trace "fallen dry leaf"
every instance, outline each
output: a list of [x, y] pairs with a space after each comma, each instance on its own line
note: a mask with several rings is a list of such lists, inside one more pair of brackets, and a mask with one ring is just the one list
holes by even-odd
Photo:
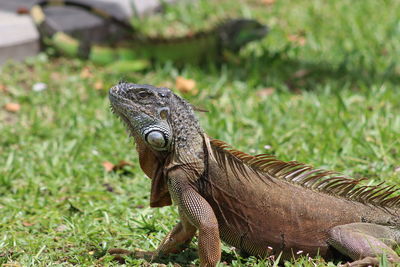
[[29, 14], [29, 8], [28, 8], [24, 6], [21, 6], [17, 8], [16, 13], [19, 14]]
[[50, 76], [52, 80], [59, 80], [64, 79], [63, 75], [61, 73], [57, 72], [52, 72]]
[[23, 226], [28, 227], [35, 225], [35, 223], [26, 221], [23, 221], [22, 224]]
[[108, 161], [106, 161], [102, 163], [103, 166], [106, 172], [111, 172], [113, 169], [115, 165], [112, 163]]
[[292, 35], [288, 35], [288, 37], [287, 37], [289, 41], [290, 42], [291, 42], [300, 46], [304, 46], [306, 43], [306, 38], [304, 36], [296, 34], [290, 34]]
[[90, 70], [90, 69], [86, 67], [84, 68], [83, 68], [80, 74], [81, 78], [88, 78], [93, 76], [93, 75]]
[[306, 69], [301, 69], [297, 71], [293, 74], [293, 76], [291, 77], [296, 78], [302, 78], [306, 76], [310, 73], [310, 71]]
[[261, 3], [265, 5], [273, 5], [275, 2], [275, 0], [261, 0]]
[[104, 87], [104, 85], [102, 81], [96, 81], [94, 85], [94, 88], [97, 90], [102, 90]]
[[397, 172], [399, 172], [400, 174], [400, 166], [396, 166], [398, 167], [395, 167], [394, 171]]
[[133, 166], [133, 164], [127, 161], [123, 160], [122, 160], [117, 164], [115, 165], [113, 169], [114, 171], [117, 170], [121, 169], [126, 166]]
[[194, 87], [196, 87], [196, 83], [195, 80], [191, 79], [187, 79], [183, 77], [179, 76], [176, 78], [175, 85], [176, 89], [182, 93], [190, 93], [193, 95], [197, 94], [198, 90]]
[[126, 166], [133, 166], [133, 164], [127, 161], [123, 160], [122, 159], [119, 163], [115, 164], [112, 163], [108, 161], [103, 162], [102, 164], [106, 172], [108, 172], [120, 170], [124, 168]]
[[20, 109], [20, 105], [17, 103], [7, 103], [6, 105], [5, 103], [4, 109], [10, 112], [18, 112]]
[[4, 92], [4, 93], [8, 92], [7, 87], [5, 85], [1, 84], [0, 85], [0, 92]]
[[272, 95], [275, 91], [276, 89], [272, 87], [267, 87], [269, 88], [265, 88], [257, 91], [256, 94], [256, 95], [260, 97], [264, 97]]

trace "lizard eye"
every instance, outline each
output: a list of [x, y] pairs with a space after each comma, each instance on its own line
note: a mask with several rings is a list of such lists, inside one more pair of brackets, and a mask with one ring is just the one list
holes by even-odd
[[156, 149], [161, 149], [165, 148], [168, 142], [168, 141], [166, 137], [163, 132], [156, 130], [155, 130], [148, 132], [145, 136], [145, 138], [146, 142]]
[[147, 98], [152, 96], [153, 94], [151, 92], [145, 91], [140, 91], [137, 93], [137, 97], [138, 96], [141, 98]]

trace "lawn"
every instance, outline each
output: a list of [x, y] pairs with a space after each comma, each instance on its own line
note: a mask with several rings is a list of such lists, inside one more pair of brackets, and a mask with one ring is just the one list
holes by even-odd
[[[217, 65], [176, 67], [172, 64], [157, 64], [147, 71], [132, 73], [116, 73], [89, 62], [41, 54], [22, 63], [10, 63], [2, 67], [0, 77], [0, 261], [3, 266], [103, 266], [117, 266], [105, 252], [110, 248], [154, 250], [159, 242], [178, 220], [177, 208], [149, 209], [149, 181], [140, 169], [133, 141], [129, 139], [123, 126], [110, 112], [107, 89], [120, 80], [166, 86], [173, 89], [178, 76], [196, 81], [196, 90], [185, 94], [178, 92], [192, 103], [210, 112], [197, 114], [205, 130], [210, 136], [223, 140], [248, 153], [271, 153], [284, 160], [297, 160], [322, 168], [335, 170], [356, 178], [365, 177], [370, 179], [364, 184], [398, 184], [400, 177], [400, 19], [400, 1], [357, 0], [320, 1], [316, 0], [240, 1], [236, 6], [227, 1], [201, 1], [190, 8], [179, 5], [167, 9], [165, 14], [141, 21], [134, 19], [133, 23], [152, 35], [156, 29], [165, 34], [181, 34], [192, 29], [200, 29], [225, 17], [238, 15], [255, 18], [269, 25], [271, 29], [269, 36], [260, 42], [252, 44], [241, 51], [240, 62]], [[223, 246], [223, 262], [232, 266], [266, 266], [275, 262], [254, 258], [242, 258], [228, 246]], [[166, 259], [164, 263], [198, 264], [195, 241], [187, 252]], [[285, 262], [285, 266], [327, 266], [323, 259], [309, 259], [306, 255], [297, 261]], [[143, 264], [144, 260], [128, 258], [127, 265]]]

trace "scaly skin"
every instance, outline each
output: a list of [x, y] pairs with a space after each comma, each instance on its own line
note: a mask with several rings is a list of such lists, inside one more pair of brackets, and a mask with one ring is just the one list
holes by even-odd
[[[104, 11], [96, 9], [82, 3], [69, 0], [42, 0], [32, 7], [31, 12], [32, 17], [40, 32], [43, 40], [46, 45], [54, 47], [60, 52], [65, 55], [86, 58], [97, 64], [109, 64], [118, 60], [125, 61], [132, 61], [140, 59], [156, 60], [161, 62], [172, 61], [178, 63], [191, 63], [195, 64], [224, 59], [224, 55], [232, 55], [239, 51], [241, 47], [252, 41], [262, 39], [267, 33], [267, 27], [254, 20], [244, 19], [237, 19], [228, 21], [208, 31], [195, 33], [189, 36], [172, 38], [154, 38], [146, 36], [138, 32], [128, 24], [108, 14]], [[110, 21], [116, 24], [127, 31], [128, 37], [121, 41], [115, 42], [109, 46], [101, 45], [91, 45], [89, 40], [78, 40], [63, 32], [56, 31], [51, 21], [47, 21], [43, 8], [52, 5], [62, 5], [78, 7]]]
[[377, 265], [377, 256], [385, 253], [391, 262], [400, 262], [399, 258], [392, 248], [400, 242], [400, 224], [399, 207], [400, 197], [392, 195], [393, 187], [370, 187], [357, 185], [360, 180], [346, 178], [296, 162], [282, 162], [269, 155], [252, 156], [230, 148], [223, 142], [209, 138], [200, 127], [190, 104], [166, 88], [158, 88], [148, 85], [121, 83], [110, 89], [109, 97], [113, 111], [124, 121], [136, 141], [141, 168], [152, 180], [150, 204], [154, 208], [170, 205], [172, 200], [178, 207], [181, 220], [162, 242], [154, 256], [180, 252], [199, 230], [199, 254], [201, 266], [216, 266], [220, 258], [220, 239], [250, 255], [263, 256], [282, 253], [282, 259], [290, 258], [299, 251], [314, 257], [317, 253], [328, 260], [339, 252], [355, 261], [348, 266]]

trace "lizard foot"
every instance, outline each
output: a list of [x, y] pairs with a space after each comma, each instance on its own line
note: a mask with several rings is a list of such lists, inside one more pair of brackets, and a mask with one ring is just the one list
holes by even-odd
[[[343, 267], [376, 267], [380, 266], [379, 261], [379, 259], [375, 257], [365, 257], [365, 258], [351, 262], [347, 262], [346, 264], [340, 265], [338, 266]], [[398, 266], [399, 262], [400, 264], [400, 260], [398, 257], [394, 258], [388, 257], [389, 266]]]
[[133, 251], [128, 250], [119, 248], [108, 249], [108, 253], [113, 256], [113, 259], [121, 264], [125, 264], [125, 259], [126, 257], [130, 257], [141, 258], [146, 260], [151, 261], [154, 256], [154, 252], [144, 251], [145, 250], [136, 249]]
[[379, 266], [379, 261], [377, 258], [373, 257], [365, 257], [365, 258], [351, 262], [345, 263], [347, 264], [339, 265], [341, 267], [367, 267], [372, 266], [370, 267]]

